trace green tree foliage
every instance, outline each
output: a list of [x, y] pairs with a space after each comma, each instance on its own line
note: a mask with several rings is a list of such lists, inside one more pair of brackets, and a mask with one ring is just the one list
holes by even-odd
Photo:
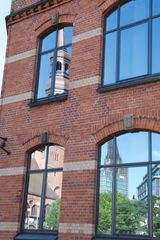
[[155, 237], [159, 237], [160, 235], [160, 197], [156, 196], [153, 196], [152, 200], [153, 204], [153, 229], [154, 235]]
[[55, 200], [52, 204], [52, 205], [48, 214], [46, 217], [45, 224], [44, 224], [46, 229], [55, 230], [59, 229], [58, 228], [59, 223], [60, 207], [60, 200]]
[[[146, 223], [147, 217], [147, 207], [145, 202], [133, 199], [131, 200], [119, 193], [117, 193], [116, 200], [116, 233], [119, 234], [142, 234], [146, 233], [147, 229]], [[111, 192], [107, 192], [109, 193], [101, 193], [100, 196], [99, 213], [98, 232], [102, 234], [111, 234], [112, 220], [112, 196]]]

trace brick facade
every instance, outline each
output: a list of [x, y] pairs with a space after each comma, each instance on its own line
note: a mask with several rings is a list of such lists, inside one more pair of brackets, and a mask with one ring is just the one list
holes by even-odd
[[[158, 81], [107, 91], [99, 94], [96, 89], [100, 86], [102, 66], [103, 25], [104, 15], [117, 3], [122, 2], [115, 0], [64, 0], [44, 1], [43, 5], [37, 0], [14, 0], [12, 4], [12, 15], [7, 18], [8, 40], [2, 92], [0, 103], [0, 136], [7, 137], [6, 148], [12, 152], [8, 155], [0, 149], [0, 239], [5, 240], [12, 240], [19, 230], [21, 219], [22, 200], [24, 185], [24, 172], [26, 167], [28, 152], [33, 148], [41, 143], [41, 133], [45, 131], [49, 133], [48, 143], [58, 144], [64, 147], [65, 151], [61, 209], [59, 235], [59, 240], [90, 240], [94, 236], [96, 205], [96, 173], [99, 143], [113, 135], [125, 131], [124, 117], [130, 114], [133, 118], [133, 130], [143, 129], [160, 132], [160, 82]], [[74, 30], [73, 37], [73, 50], [72, 54], [68, 96], [67, 100], [59, 102], [51, 102], [40, 106], [30, 107], [31, 99], [33, 95], [36, 75], [36, 64], [38, 48], [38, 39], [45, 31], [52, 27], [51, 17], [59, 12], [59, 23], [73, 23]], [[22, 12], [15, 12], [38, 2], [38, 6]]]

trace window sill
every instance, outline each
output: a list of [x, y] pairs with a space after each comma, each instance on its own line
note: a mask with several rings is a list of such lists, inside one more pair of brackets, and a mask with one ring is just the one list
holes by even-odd
[[18, 233], [14, 239], [15, 240], [57, 240], [58, 238], [57, 236], [49, 234], [36, 234], [32, 233], [34, 234], [29, 233], [31, 234], [27, 233], [20, 233], [19, 235]]
[[108, 91], [124, 88], [131, 87], [143, 84], [152, 83], [160, 80], [160, 76], [153, 76], [155, 77], [151, 76], [153, 77], [148, 77], [148, 78], [146, 77], [134, 80], [123, 81], [116, 83], [108, 85], [104, 85], [97, 89], [98, 94], [99, 93], [102, 93]]
[[113, 237], [108, 237], [110, 236], [104, 237], [104, 236], [102, 237], [93, 237], [92, 240], [151, 240], [155, 239], [160, 240], [160, 239], [159, 237], [155, 238], [150, 237], [152, 238], [145, 236], [146, 237], [142, 236], [132, 236], [128, 237], [130, 236], [126, 236], [120, 237], [121, 236]]
[[66, 100], [68, 96], [68, 93], [63, 93], [65, 94], [61, 94], [46, 98], [36, 100], [32, 100], [32, 102], [28, 105], [31, 107], [39, 106], [45, 104], [53, 102], [58, 102]]

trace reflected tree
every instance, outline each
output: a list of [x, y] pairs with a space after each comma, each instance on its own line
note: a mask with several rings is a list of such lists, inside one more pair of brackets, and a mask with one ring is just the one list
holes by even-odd
[[55, 200], [52, 204], [52, 205], [48, 214], [45, 221], [45, 228], [48, 229], [53, 230], [57, 230], [59, 225], [59, 221], [60, 209], [60, 200]]

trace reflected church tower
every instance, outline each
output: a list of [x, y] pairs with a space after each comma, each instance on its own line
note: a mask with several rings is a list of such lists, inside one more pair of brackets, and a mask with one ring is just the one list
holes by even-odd
[[[105, 166], [113, 164], [115, 158], [117, 163], [118, 164], [123, 163], [123, 161], [120, 156], [116, 140], [112, 139], [114, 140], [110, 140], [107, 145], [107, 153], [104, 162]], [[128, 197], [128, 169], [122, 167], [117, 169], [116, 176], [117, 182], [116, 180], [117, 186], [116, 184], [117, 191], [127, 197]], [[100, 191], [103, 192], [112, 192], [112, 182], [113, 176], [112, 169], [114, 168], [103, 168], [101, 172], [101, 182]], [[115, 157], [114, 158], [114, 154], [115, 152]], [[115, 148], [115, 151], [114, 150]]]
[[[57, 48], [64, 46], [56, 52], [57, 56], [54, 56], [54, 52], [51, 52], [50, 57], [50, 74], [49, 79], [47, 83], [46, 90], [46, 95], [49, 96], [51, 91], [51, 84], [54, 72], [56, 70], [54, 84], [54, 95], [63, 93], [68, 89], [69, 69], [71, 58], [71, 56], [66, 47], [64, 47], [66, 45], [65, 38], [65, 33], [64, 29], [60, 29], [58, 32], [58, 41]], [[55, 59], [53, 58], [56, 58], [56, 62], [55, 64]]]

